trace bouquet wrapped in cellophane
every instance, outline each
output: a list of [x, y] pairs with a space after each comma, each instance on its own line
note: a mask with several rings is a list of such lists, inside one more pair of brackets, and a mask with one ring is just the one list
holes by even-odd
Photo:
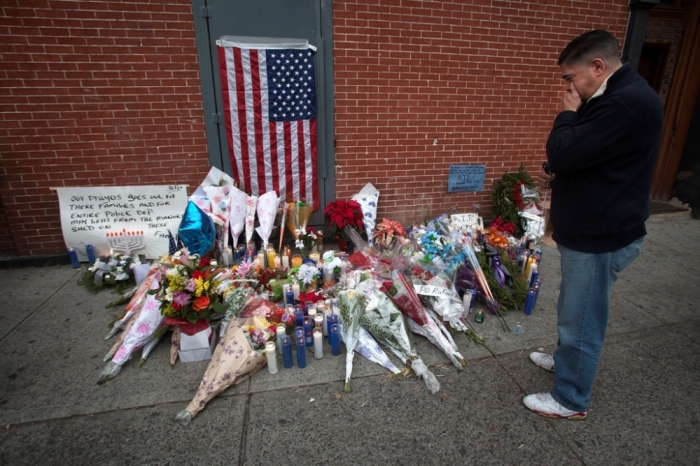
[[305, 230], [307, 226], [314, 207], [303, 202], [299, 201], [297, 202], [288, 204], [287, 211], [286, 226], [295, 239], [297, 240], [301, 232]]
[[223, 336], [218, 343], [196, 393], [189, 405], [184, 410], [177, 414], [176, 419], [186, 426], [205, 406], [208, 402], [229, 387], [241, 383], [267, 364], [264, 352], [264, 344], [273, 338], [274, 333], [269, 328], [271, 324], [261, 317], [252, 317], [245, 319], [236, 319], [229, 324]]
[[434, 394], [440, 389], [440, 385], [433, 373], [426, 366], [415, 350], [415, 346], [407, 327], [404, 316], [401, 312], [386, 295], [378, 291], [369, 291], [367, 295], [367, 301], [365, 310], [360, 319], [360, 324], [372, 334], [377, 340], [388, 348], [407, 366], [412, 369], [417, 376], [422, 378], [430, 392]]
[[462, 369], [466, 363], [464, 357], [459, 353], [457, 348], [447, 339], [438, 325], [435, 321], [425, 309], [412, 284], [398, 271], [392, 272], [393, 283], [387, 294], [395, 304], [408, 319], [409, 326], [413, 332], [424, 336], [441, 350], [458, 369]]
[[352, 371], [353, 356], [355, 347], [359, 339], [360, 319], [364, 308], [365, 298], [361, 292], [352, 290], [345, 290], [340, 292], [338, 296], [339, 300], [340, 310], [339, 315], [341, 335], [346, 346], [346, 373], [344, 389], [348, 393], [350, 390], [350, 379]]

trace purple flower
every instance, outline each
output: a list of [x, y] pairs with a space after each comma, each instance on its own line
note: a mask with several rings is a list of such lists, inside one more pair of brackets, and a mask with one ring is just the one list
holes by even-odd
[[185, 289], [190, 292], [194, 292], [196, 289], [196, 285], [195, 280], [190, 278], [185, 284]]
[[174, 293], [173, 294], [172, 302], [182, 308], [183, 307], [190, 303], [191, 297], [191, 295], [185, 292], [179, 291], [178, 291]]

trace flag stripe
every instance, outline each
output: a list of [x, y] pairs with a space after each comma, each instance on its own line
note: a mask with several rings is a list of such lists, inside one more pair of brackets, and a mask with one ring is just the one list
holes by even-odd
[[[278, 81], [272, 88], [269, 79], [283, 75], [269, 68], [275, 66], [279, 69], [284, 64], [289, 67], [294, 55], [284, 55], [284, 50], [269, 50], [243, 49], [236, 47], [221, 47], [218, 51], [226, 130], [233, 176], [242, 189], [254, 195], [260, 195], [273, 190], [279, 193], [281, 198], [289, 202], [303, 199], [317, 209], [318, 204], [317, 157], [317, 138], [315, 114], [315, 92], [309, 92], [314, 86], [307, 81], [301, 82], [293, 92], [284, 89], [294, 89], [291, 78], [283, 88]], [[287, 103], [290, 97], [301, 99], [305, 99], [292, 104]], [[296, 114], [315, 117], [306, 119], [294, 119]], [[275, 118], [270, 114], [273, 100], [276, 106]], [[280, 100], [280, 95], [286, 92], [294, 96], [285, 96], [285, 100]], [[313, 69], [298, 68], [304, 72], [313, 74]], [[308, 65], [311, 55], [301, 57]], [[275, 92], [274, 101], [271, 92]]]

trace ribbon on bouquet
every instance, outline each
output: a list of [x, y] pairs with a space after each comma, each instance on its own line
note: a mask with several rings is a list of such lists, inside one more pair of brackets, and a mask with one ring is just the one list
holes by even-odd
[[500, 262], [500, 254], [495, 254], [492, 259], [492, 266], [494, 271], [494, 275], [498, 284], [501, 286], [505, 286], [506, 282], [506, 273], [503, 269]]

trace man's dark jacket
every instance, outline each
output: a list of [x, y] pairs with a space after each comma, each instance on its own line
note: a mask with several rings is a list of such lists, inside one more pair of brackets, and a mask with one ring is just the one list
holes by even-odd
[[606, 88], [601, 96], [590, 99], [577, 111], [564, 111], [557, 116], [547, 143], [547, 155], [549, 170], [556, 175], [552, 187], [551, 218], [554, 231], [553, 238], [560, 245], [580, 252], [601, 253], [617, 250], [646, 234], [644, 222], [648, 218], [651, 182], [660, 144], [663, 119], [662, 105], [656, 92], [628, 65], [624, 65], [609, 77]]

